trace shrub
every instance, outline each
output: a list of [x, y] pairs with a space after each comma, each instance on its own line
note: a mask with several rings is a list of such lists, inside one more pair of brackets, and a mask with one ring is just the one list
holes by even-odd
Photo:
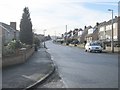
[[40, 41], [36, 36], [34, 39], [34, 44], [37, 45], [38, 48], [40, 45]]
[[25, 47], [27, 46], [19, 41], [13, 40], [6, 45], [8, 46], [3, 46], [2, 52], [3, 56], [8, 56], [12, 55], [16, 53], [16, 49], [17, 51], [18, 49], [24, 47], [22, 48], [27, 48]]
[[4, 46], [3, 50], [2, 48], [3, 52], [2, 50], [3, 56], [7, 56], [15, 54], [15, 49], [13, 49], [9, 46], [11, 45], [7, 46]]

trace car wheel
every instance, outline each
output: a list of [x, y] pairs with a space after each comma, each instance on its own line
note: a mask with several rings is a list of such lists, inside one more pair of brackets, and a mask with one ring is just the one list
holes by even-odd
[[101, 53], [102, 53], [102, 51], [98, 51]]
[[87, 50], [84, 51], [87, 52]]
[[91, 52], [90, 48], [89, 47], [89, 52]]

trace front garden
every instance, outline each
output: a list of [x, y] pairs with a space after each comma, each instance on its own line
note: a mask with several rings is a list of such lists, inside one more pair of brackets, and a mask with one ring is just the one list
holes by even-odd
[[20, 49], [23, 48], [29, 49], [33, 46], [27, 45], [17, 40], [13, 40], [6, 45], [2, 45], [2, 56], [3, 58], [6, 57], [17, 55], [20, 53]]

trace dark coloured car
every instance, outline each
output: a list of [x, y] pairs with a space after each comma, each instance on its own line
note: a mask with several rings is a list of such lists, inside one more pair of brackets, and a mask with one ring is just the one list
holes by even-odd
[[79, 44], [79, 41], [77, 40], [75, 40], [70, 43], [72, 44]]

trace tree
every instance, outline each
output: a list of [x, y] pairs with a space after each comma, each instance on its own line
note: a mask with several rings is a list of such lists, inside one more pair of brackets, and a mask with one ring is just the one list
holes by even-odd
[[51, 40], [51, 36], [49, 35], [47, 36], [48, 40]]
[[22, 18], [20, 24], [20, 40], [21, 42], [26, 44], [31, 45], [33, 44], [33, 35], [32, 28], [32, 24], [29, 11], [28, 7], [25, 7], [23, 11], [25, 12], [23, 13]]
[[37, 44], [35, 45], [40, 46], [40, 40], [36, 37], [34, 37], [34, 44]]

